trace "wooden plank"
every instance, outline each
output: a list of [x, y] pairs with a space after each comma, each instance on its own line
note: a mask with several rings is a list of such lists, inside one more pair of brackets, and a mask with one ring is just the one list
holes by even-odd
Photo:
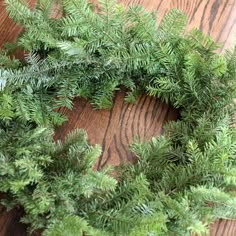
[[[18, 25], [11, 20], [11, 19], [7, 17], [7, 13], [5, 9], [5, 5], [4, 0], [0, 0], [0, 47], [1, 49], [4, 44], [4, 43], [9, 42], [13, 43], [16, 39], [18, 35], [19, 35], [23, 28]], [[27, 0], [27, 1], [29, 4], [29, 6], [33, 7], [36, 1], [37, 0]]]
[[236, 221], [234, 220], [219, 220], [215, 222], [216, 223], [212, 225], [211, 232], [211, 236], [235, 236], [236, 234]]
[[0, 37], [0, 47], [2, 47], [5, 42], [14, 42], [17, 36], [22, 30], [22, 28], [16, 25], [11, 19], [7, 18], [7, 14], [5, 10], [4, 0], [0, 0]]
[[103, 152], [97, 163], [98, 170], [106, 165], [118, 165], [122, 162], [127, 161], [133, 161], [132, 154], [129, 149], [129, 145], [135, 136], [139, 136], [143, 140], [149, 139], [153, 136], [158, 136], [162, 130], [163, 122], [170, 119], [175, 119], [177, 116], [177, 112], [166, 104], [162, 103], [156, 98], [145, 96], [140, 96], [135, 104], [128, 104], [124, 102], [125, 91], [120, 91], [114, 98], [114, 104], [111, 110], [94, 110], [88, 101], [79, 98], [75, 99], [73, 110], [61, 108], [60, 112], [68, 116], [68, 121], [63, 126], [59, 127], [56, 131], [55, 139], [63, 139], [68, 132], [76, 128], [80, 128], [85, 129], [88, 134], [89, 142], [92, 144], [99, 144], [102, 146]]
[[[79, 98], [75, 99], [74, 107], [72, 111], [61, 109], [61, 112], [68, 114], [69, 121], [62, 126], [56, 133], [55, 138], [63, 138], [66, 133], [70, 130], [78, 127], [83, 128], [88, 132], [90, 142], [102, 144], [103, 150], [103, 154], [98, 161], [97, 168], [101, 168], [106, 164], [118, 165], [121, 161], [132, 160], [132, 155], [128, 149], [128, 145], [137, 134], [142, 138], [147, 139], [154, 135], [159, 135], [162, 129], [162, 125], [165, 120], [176, 118], [176, 113], [166, 105], [155, 99], [143, 96], [139, 98], [136, 104], [125, 104], [123, 100], [124, 92], [120, 91], [114, 98], [114, 107], [110, 110], [93, 110], [90, 104], [84, 100]], [[189, 28], [195, 26], [203, 31], [212, 35], [215, 40], [223, 42], [223, 49], [228, 48], [232, 45], [233, 35], [236, 31], [236, 0], [132, 0], [120, 0], [120, 2], [126, 5], [135, 4], [141, 4], [148, 10], [158, 10], [159, 22], [165, 13], [172, 8], [179, 8], [188, 14], [189, 18]], [[9, 213], [3, 212], [0, 217], [0, 236], [21, 236], [25, 235], [24, 226], [15, 224], [18, 221], [20, 212], [16, 209]], [[7, 16], [3, 4], [3, 0], [0, 0], [0, 47], [7, 41], [12, 42], [16, 39], [17, 35], [21, 32], [22, 28], [13, 23]], [[212, 226], [211, 236], [232, 236], [236, 235], [236, 222], [220, 220]]]
[[170, 4], [170, 8], [175, 8], [179, 9], [184, 12], [188, 15], [188, 29], [194, 28], [194, 27], [199, 29], [204, 32], [212, 36], [214, 40], [222, 43], [221, 52], [228, 48], [232, 46], [235, 38], [234, 37], [236, 33], [236, 0], [171, 0]]
[[136, 0], [119, 0], [118, 2], [127, 6], [130, 5], [142, 5], [146, 10], [151, 11], [157, 11], [158, 13], [158, 21], [160, 22], [163, 17], [165, 14], [170, 8], [170, 6], [171, 0]]

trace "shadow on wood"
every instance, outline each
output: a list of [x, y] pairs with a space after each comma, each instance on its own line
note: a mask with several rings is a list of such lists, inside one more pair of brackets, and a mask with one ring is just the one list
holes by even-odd
[[25, 236], [27, 235], [26, 230], [26, 225], [24, 225], [20, 223], [20, 219], [23, 213], [22, 209], [14, 209], [10, 211], [7, 212], [1, 205], [0, 208], [0, 236]]

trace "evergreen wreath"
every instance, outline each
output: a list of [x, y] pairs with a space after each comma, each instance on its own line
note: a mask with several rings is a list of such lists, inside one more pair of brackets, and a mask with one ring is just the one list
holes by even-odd
[[[29, 232], [38, 229], [44, 229], [43, 236], [80, 236], [84, 235], [99, 236], [159, 236], [203, 234], [208, 232], [209, 224], [218, 218], [236, 219], [236, 132], [233, 118], [235, 107], [233, 100], [236, 94], [236, 48], [221, 55], [215, 51], [221, 46], [196, 29], [186, 33], [186, 16], [178, 10], [171, 10], [158, 26], [156, 22], [156, 12], [148, 13], [140, 6], [132, 6], [125, 8], [112, 0], [100, 0], [99, 9], [95, 9], [93, 5], [85, 0], [38, 0], [35, 8], [31, 10], [23, 0], [5, 0], [9, 16], [23, 26], [25, 30], [14, 45], [7, 45], [0, 55], [0, 100], [1, 104], [0, 117], [0, 191], [5, 193], [2, 202], [9, 209], [17, 205], [23, 206], [25, 213], [22, 222], [29, 224]], [[138, 94], [142, 93], [159, 98], [180, 110], [181, 120], [167, 123], [163, 136], [153, 137], [148, 143], [136, 139], [130, 148], [138, 158], [136, 165], [126, 164], [116, 170], [118, 178], [113, 178], [109, 168], [96, 172], [92, 168], [101, 151], [99, 146], [91, 147], [87, 142], [86, 133], [79, 129], [69, 134], [64, 143], [53, 141], [53, 127], [62, 123], [66, 118], [55, 111], [61, 105], [72, 109], [74, 97], [81, 96], [91, 101], [95, 108], [108, 108], [112, 106], [112, 97], [115, 90], [125, 87], [128, 91], [125, 101], [133, 103]], [[29, 52], [24, 62], [9, 56], [17, 47]], [[60, 2], [63, 16], [58, 20], [51, 17], [54, 2]]]

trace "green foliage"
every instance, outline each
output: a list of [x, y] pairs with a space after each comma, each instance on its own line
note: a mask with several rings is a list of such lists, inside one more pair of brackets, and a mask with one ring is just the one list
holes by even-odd
[[[44, 236], [76, 235], [143, 236], [162, 236], [203, 235], [208, 232], [209, 224], [217, 218], [236, 219], [235, 191], [236, 187], [236, 134], [233, 116], [235, 108], [234, 100], [236, 93], [236, 48], [222, 55], [215, 52], [219, 45], [196, 29], [185, 33], [186, 16], [178, 10], [171, 10], [158, 26], [155, 12], [148, 13], [140, 6], [131, 6], [126, 8], [115, 1], [101, 0], [98, 10], [85, 0], [39, 0], [33, 10], [22, 0], [5, 0], [9, 14], [16, 22], [24, 26], [25, 30], [14, 45], [8, 45], [0, 54], [0, 105], [0, 191], [6, 193], [2, 203], [9, 208], [19, 205], [23, 206], [25, 214], [21, 221], [31, 224], [31, 229], [45, 229]], [[93, 171], [96, 158], [102, 153], [99, 146], [88, 146], [86, 134], [80, 130], [70, 133], [64, 142], [53, 140], [52, 126], [59, 125], [65, 120], [55, 109], [64, 106], [72, 109], [74, 98], [78, 96], [85, 97], [97, 108], [108, 108], [112, 106], [113, 93], [120, 88], [126, 88], [127, 92], [126, 102], [134, 102], [137, 96], [142, 93], [157, 97], [179, 109], [182, 120], [168, 123], [165, 127], [163, 135], [145, 142], [137, 140], [130, 147], [138, 159], [135, 165], [127, 164], [119, 168], [116, 174], [118, 181], [111, 177], [109, 170]], [[7, 55], [18, 46], [30, 53], [22, 63]], [[62, 14], [60, 19], [54, 19], [52, 15], [54, 3], [60, 4]]]
[[[87, 144], [85, 131], [77, 130], [67, 136], [64, 145], [59, 141], [55, 143], [52, 138], [52, 131], [45, 128], [39, 128], [26, 127], [17, 123], [13, 123], [0, 130], [1, 135], [0, 150], [1, 150], [0, 157], [0, 189], [7, 194], [12, 201], [10, 201], [10, 206], [15, 205], [23, 205], [26, 214], [22, 219], [23, 222], [31, 224], [33, 229], [38, 228], [43, 228], [49, 223], [62, 218], [68, 215], [75, 214], [78, 212], [83, 212], [84, 204], [91, 198], [97, 197], [105, 191], [115, 190], [116, 180], [101, 172], [93, 172], [92, 168], [101, 152], [100, 147], [96, 146], [92, 147]], [[5, 206], [8, 206], [8, 201], [3, 201]]]
[[[132, 149], [139, 158], [138, 162], [132, 169], [132, 175], [138, 175], [142, 171], [147, 177], [152, 188], [156, 192], [163, 191], [167, 194], [182, 191], [189, 186], [212, 184], [217, 186], [226, 187], [230, 185], [232, 187], [235, 183], [234, 168], [232, 169], [235, 163], [236, 143], [235, 134], [235, 128], [229, 128], [227, 122], [219, 122], [215, 127], [210, 123], [202, 119], [201, 118], [195, 128], [194, 133], [190, 135], [190, 131], [184, 130], [183, 126], [186, 130], [186, 125], [181, 121], [168, 124], [166, 128], [170, 134], [156, 138], [152, 138], [151, 142], [143, 143], [136, 142], [132, 145]], [[206, 133], [208, 130], [202, 130], [202, 125], [211, 127], [211, 133]]]
[[82, 235], [85, 233], [86, 235], [97, 236], [105, 236], [107, 235], [106, 232], [95, 229], [90, 226], [89, 226], [87, 222], [81, 218], [77, 216], [67, 216], [61, 221], [57, 222], [57, 224], [55, 224], [50, 228], [43, 233], [44, 236], [62, 236], [66, 235], [69, 236]]

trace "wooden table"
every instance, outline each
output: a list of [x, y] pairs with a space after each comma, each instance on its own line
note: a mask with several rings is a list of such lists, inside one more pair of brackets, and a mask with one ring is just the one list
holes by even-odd
[[[139, 135], [143, 139], [148, 139], [152, 136], [158, 136], [162, 131], [162, 125], [167, 120], [176, 119], [177, 113], [174, 109], [156, 99], [145, 96], [140, 97], [135, 104], [126, 104], [123, 99], [124, 95], [124, 90], [117, 93], [114, 99], [114, 107], [110, 110], [94, 110], [88, 102], [83, 99], [77, 98], [74, 102], [74, 107], [72, 111], [65, 109], [60, 109], [60, 111], [68, 116], [68, 121], [61, 127], [56, 130], [55, 139], [62, 139], [71, 129], [78, 128], [83, 128], [88, 132], [89, 140], [91, 144], [99, 143], [103, 149], [103, 154], [98, 160], [96, 167], [99, 169], [108, 164], [117, 165], [124, 161], [131, 161], [133, 157], [127, 148], [135, 135]], [[222, 43], [222, 50], [230, 47], [233, 42], [233, 35], [236, 34], [236, 0], [120, 0], [120, 2], [126, 5], [133, 4], [141, 4], [148, 10], [158, 10], [159, 14], [159, 22], [168, 10], [172, 8], [177, 8], [186, 13], [189, 17], [189, 28], [195, 27], [200, 28], [203, 32], [208, 33], [216, 40]], [[3, 211], [0, 216], [0, 236], [21, 236], [26, 235], [24, 226], [18, 223], [20, 213], [17, 209], [8, 213]], [[3, 0], [0, 0], [0, 46], [7, 41], [13, 42], [22, 29], [14, 24], [6, 15], [3, 4]], [[218, 220], [212, 227], [211, 236], [236, 236], [236, 222], [232, 221]]]

